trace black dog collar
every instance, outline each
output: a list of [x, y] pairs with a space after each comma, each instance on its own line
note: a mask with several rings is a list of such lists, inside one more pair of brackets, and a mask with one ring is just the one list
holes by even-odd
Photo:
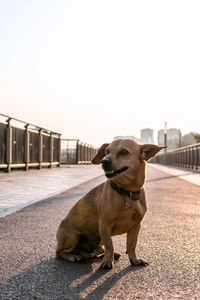
[[142, 189], [134, 191], [129, 191], [122, 188], [118, 186], [111, 180], [110, 181], [110, 186], [116, 191], [120, 194], [127, 197], [132, 200], [135, 201], [139, 199], [140, 197], [141, 191]]

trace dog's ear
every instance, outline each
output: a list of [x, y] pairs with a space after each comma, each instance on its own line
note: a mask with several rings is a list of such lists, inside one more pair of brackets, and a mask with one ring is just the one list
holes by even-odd
[[162, 146], [162, 147], [156, 145], [150, 144], [145, 144], [140, 146], [140, 154], [141, 160], [146, 160], [146, 161], [148, 160], [157, 154], [158, 152], [164, 148], [167, 148], [167, 146], [165, 147]]
[[97, 153], [92, 160], [92, 163], [95, 164], [100, 164], [101, 161], [105, 155], [105, 150], [107, 146], [108, 148], [109, 143], [106, 143], [102, 145], [99, 149]]

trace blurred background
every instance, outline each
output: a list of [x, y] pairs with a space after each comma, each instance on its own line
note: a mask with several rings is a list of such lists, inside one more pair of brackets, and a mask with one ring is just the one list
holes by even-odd
[[77, 138], [98, 147], [118, 136], [131, 136], [141, 141], [148, 141], [162, 144], [164, 124], [167, 120], [168, 134], [168, 142], [171, 135], [170, 149], [199, 141], [200, 75], [200, 17], [200, 1], [88, 1], [20, 0], [18, 1], [0, 1], [0, 34], [1, 38], [0, 57], [0, 112], [61, 133], [68, 138]]

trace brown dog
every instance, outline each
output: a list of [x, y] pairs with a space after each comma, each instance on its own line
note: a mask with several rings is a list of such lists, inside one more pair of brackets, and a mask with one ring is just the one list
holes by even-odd
[[111, 236], [127, 233], [127, 251], [131, 264], [145, 266], [149, 264], [144, 261], [136, 258], [135, 250], [141, 221], [146, 213], [147, 208], [144, 189], [146, 161], [152, 157], [164, 147], [160, 147], [150, 144], [140, 145], [135, 141], [127, 139], [118, 139], [109, 144], [103, 144], [92, 161], [93, 164], [102, 164], [105, 174], [108, 180], [94, 188], [76, 203], [69, 212], [65, 219], [61, 223], [57, 232], [57, 242], [56, 257], [65, 259], [72, 262], [80, 261], [82, 258], [86, 258], [104, 255], [101, 268], [105, 269], [109, 269], [113, 267], [113, 260], [119, 258], [120, 254], [114, 253]]

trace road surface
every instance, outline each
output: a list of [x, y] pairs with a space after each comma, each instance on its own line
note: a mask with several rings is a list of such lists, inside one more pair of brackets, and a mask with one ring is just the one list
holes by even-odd
[[100, 176], [71, 189], [18, 211], [0, 219], [1, 242], [0, 247], [0, 299], [5, 300], [14, 299], [71, 300], [89, 299], [93, 300], [103, 299], [107, 300], [126, 299], [200, 299], [200, 187], [181, 179], [179, 175], [171, 175], [148, 164], [148, 173], [146, 187], [148, 199], [148, 212], [143, 221], [139, 237], [137, 250], [138, 256], [148, 261], [150, 265], [146, 268], [130, 266], [128, 258], [125, 252], [125, 235], [119, 236], [113, 238], [115, 250], [122, 254], [120, 260], [115, 263], [114, 269], [107, 271], [99, 269], [101, 258], [77, 264], [55, 259], [54, 255], [56, 242], [55, 236], [58, 225], [71, 207], [82, 195], [98, 184], [105, 180], [104, 176]]

